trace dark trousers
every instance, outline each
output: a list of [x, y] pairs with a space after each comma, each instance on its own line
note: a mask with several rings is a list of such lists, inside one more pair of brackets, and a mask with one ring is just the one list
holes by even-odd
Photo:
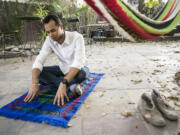
[[[40, 74], [39, 79], [40, 83], [41, 83], [47, 84], [54, 88], [58, 89], [60, 83], [64, 77], [65, 76], [59, 67], [60, 66], [45, 66], [47, 67], [43, 67], [43, 69], [41, 73]], [[89, 72], [89, 71], [88, 67], [83, 67], [77, 74], [70, 83], [70, 85], [74, 84], [77, 83], [75, 84], [80, 84], [82, 82], [86, 79], [87, 79]]]

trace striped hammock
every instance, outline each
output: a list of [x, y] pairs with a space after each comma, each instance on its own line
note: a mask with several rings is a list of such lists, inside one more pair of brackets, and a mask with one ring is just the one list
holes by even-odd
[[170, 32], [179, 24], [180, 20], [180, 0], [169, 0], [166, 4], [162, 10], [160, 10], [158, 14], [153, 18], [152, 19], [147, 17], [139, 12], [133, 8], [127, 3], [124, 2], [120, 0], [85, 0], [87, 3], [89, 5], [102, 17], [113, 26], [115, 30], [116, 30], [125, 38], [131, 41], [135, 41], [139, 39], [155, 39], [161, 36]]

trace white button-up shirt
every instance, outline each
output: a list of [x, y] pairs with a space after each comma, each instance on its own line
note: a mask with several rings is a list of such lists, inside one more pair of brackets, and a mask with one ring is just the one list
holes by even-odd
[[50, 53], [54, 52], [58, 58], [60, 63], [59, 62], [59, 66], [63, 73], [66, 74], [68, 73], [71, 67], [74, 67], [80, 69], [85, 66], [86, 63], [85, 48], [83, 36], [79, 33], [77, 32], [73, 32], [65, 31], [65, 39], [63, 43], [61, 44], [60, 44], [52, 39], [48, 36], [47, 36], [45, 41], [38, 56], [37, 56], [35, 61], [33, 65], [33, 68], [37, 68], [41, 70], [39, 71], [42, 71], [43, 65], [46, 59], [49, 55]]

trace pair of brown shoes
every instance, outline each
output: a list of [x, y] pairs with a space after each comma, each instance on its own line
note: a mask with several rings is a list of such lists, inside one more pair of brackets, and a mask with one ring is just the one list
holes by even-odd
[[172, 121], [177, 121], [178, 119], [178, 117], [174, 110], [169, 104], [164, 101], [157, 90], [153, 90], [151, 94], [143, 93], [141, 97], [140, 101], [138, 105], [138, 109], [142, 115], [145, 120], [149, 123], [153, 125], [153, 126], [162, 127], [166, 126], [166, 122], [164, 118], [165, 118]]

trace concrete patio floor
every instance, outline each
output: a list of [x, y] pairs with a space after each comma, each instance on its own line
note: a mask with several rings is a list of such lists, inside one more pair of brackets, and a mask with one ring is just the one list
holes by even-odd
[[[106, 73], [86, 100], [81, 106], [75, 115], [70, 121], [71, 127], [66, 129], [59, 127], [55, 127], [48, 125], [22, 121], [20, 120], [16, 120], [0, 117], [0, 135], [49, 135], [118, 135], [177, 135], [180, 131], [180, 122], [172, 122], [167, 120], [167, 126], [164, 128], [156, 128], [145, 122], [137, 110], [137, 104], [141, 94], [145, 92], [150, 93], [152, 89], [158, 89], [162, 95], [168, 97], [172, 95], [180, 97], [180, 89], [174, 81], [173, 75], [180, 70], [180, 42], [165, 42], [163, 43], [159, 42], [137, 43], [116, 43], [106, 42], [86, 46], [86, 50], [88, 59], [88, 64], [91, 72]], [[33, 58], [23, 58], [1, 59], [0, 62], [0, 107], [3, 106], [26, 92], [31, 81], [31, 72], [32, 64], [36, 56], [31, 57]], [[51, 55], [44, 65], [53, 65], [58, 63], [55, 55]], [[177, 111], [180, 115], [180, 108], [174, 104], [174, 100], [167, 100]], [[128, 112], [132, 116], [125, 117]]]

